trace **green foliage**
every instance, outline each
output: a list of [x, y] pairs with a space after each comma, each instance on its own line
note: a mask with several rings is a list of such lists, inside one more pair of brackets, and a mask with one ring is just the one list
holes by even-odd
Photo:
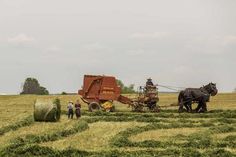
[[200, 133], [192, 134], [192, 135], [188, 137], [188, 142], [184, 144], [186, 147], [190, 147], [204, 149], [210, 147], [212, 143], [212, 141], [211, 137], [208, 133], [204, 132], [205, 133]]
[[210, 128], [210, 132], [215, 133], [226, 133], [236, 131], [236, 128], [233, 126], [226, 124], [222, 125], [213, 127]]
[[211, 150], [205, 153], [205, 156], [210, 157], [235, 157], [236, 155], [230, 152], [223, 149], [214, 149], [212, 150]]
[[117, 83], [121, 88], [121, 93], [124, 94], [131, 94], [136, 92], [134, 89], [134, 84], [130, 84], [129, 86], [125, 86], [123, 82], [122, 81], [117, 79], [117, 81], [116, 79]]
[[67, 93], [63, 91], [61, 94], [62, 95], [67, 95]]
[[182, 156], [185, 157], [201, 157], [202, 155], [199, 151], [193, 148], [186, 148], [188, 149], [183, 149], [181, 152]]
[[216, 122], [223, 124], [235, 124], [236, 123], [236, 119], [228, 118], [216, 118], [218, 119], [213, 119], [208, 122], [211, 123], [218, 123]]
[[39, 90], [38, 94], [41, 95], [49, 95], [49, 91], [44, 87], [40, 86], [39, 89]]
[[27, 78], [24, 83], [23, 88], [23, 92], [22, 90], [21, 94], [32, 94], [43, 95], [47, 95], [49, 94], [48, 90], [44, 87], [40, 86], [40, 85], [37, 79], [33, 78]]
[[227, 136], [227, 137], [223, 139], [224, 140], [218, 143], [217, 142], [217, 146], [221, 148], [224, 147], [236, 148], [236, 136], [235, 135], [231, 135]]

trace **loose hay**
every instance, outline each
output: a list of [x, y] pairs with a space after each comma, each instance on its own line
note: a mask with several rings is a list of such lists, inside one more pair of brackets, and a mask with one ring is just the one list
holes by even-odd
[[34, 105], [34, 117], [35, 121], [40, 121], [55, 122], [59, 120], [60, 119], [61, 109], [60, 101], [59, 99], [55, 99], [52, 103], [52, 100], [36, 100], [36, 101]]

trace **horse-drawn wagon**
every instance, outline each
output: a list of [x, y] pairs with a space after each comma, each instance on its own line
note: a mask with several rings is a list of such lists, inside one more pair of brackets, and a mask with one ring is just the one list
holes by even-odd
[[121, 88], [117, 83], [116, 78], [112, 76], [87, 75], [86, 76], [85, 74], [82, 88], [78, 93], [82, 96], [82, 100], [88, 104], [89, 111], [102, 110], [104, 110], [110, 112], [115, 111], [114, 101], [118, 101], [122, 103], [127, 104], [132, 107], [132, 110], [140, 112], [144, 110], [144, 108], [147, 108], [152, 111], [159, 111], [159, 109], [157, 103], [159, 99], [158, 96], [157, 87], [152, 84], [151, 79], [148, 80], [146, 85], [145, 87], [141, 87], [139, 88], [138, 97], [134, 99], [131, 99], [122, 95], [121, 94]]

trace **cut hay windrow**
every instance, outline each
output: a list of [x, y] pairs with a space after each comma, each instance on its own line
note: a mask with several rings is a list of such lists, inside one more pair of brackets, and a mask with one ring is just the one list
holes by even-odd
[[61, 110], [61, 106], [60, 101], [59, 99], [55, 99], [54, 101], [50, 100], [36, 100], [35, 104], [34, 105], [34, 120], [37, 121], [55, 122], [60, 119]]
[[29, 116], [25, 118], [10, 125], [0, 128], [0, 136], [1, 136], [10, 131], [14, 131], [22, 127], [28, 126], [34, 123], [34, 121], [32, 115]]

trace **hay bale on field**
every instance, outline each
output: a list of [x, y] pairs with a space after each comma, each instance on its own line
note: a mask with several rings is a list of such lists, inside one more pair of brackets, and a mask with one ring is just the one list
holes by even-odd
[[34, 105], [34, 117], [35, 121], [39, 121], [54, 122], [58, 121], [60, 118], [61, 111], [61, 107], [60, 100], [58, 99], [53, 100], [55, 101], [49, 100], [36, 100], [35, 104]]

